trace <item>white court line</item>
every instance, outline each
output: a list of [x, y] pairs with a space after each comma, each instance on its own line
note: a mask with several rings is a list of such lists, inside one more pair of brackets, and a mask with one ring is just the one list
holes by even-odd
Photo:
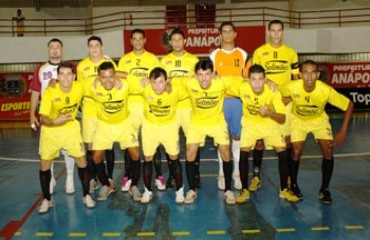
[[[353, 157], [370, 156], [370, 152], [364, 152], [360, 153], [346, 153], [334, 154], [334, 157], [337, 158]], [[0, 160], [9, 161], [29, 162], [38, 162], [41, 160], [37, 159], [29, 159], [19, 158], [15, 158], [1, 157], [0, 155]], [[322, 158], [322, 155], [304, 155], [306, 156], [302, 156], [301, 159], [307, 159]], [[201, 157], [201, 161], [210, 162], [218, 161], [218, 159], [202, 159]], [[270, 157], [264, 157], [263, 160], [275, 160], [278, 158], [276, 157], [268, 156]], [[54, 162], [59, 162], [61, 163], [65, 161], [63, 160], [54, 160]], [[123, 161], [117, 161], [117, 163], [122, 163], [125, 161], [121, 160]], [[183, 159], [181, 159], [181, 161], [186, 161]], [[248, 159], [251, 160], [253, 159]]]

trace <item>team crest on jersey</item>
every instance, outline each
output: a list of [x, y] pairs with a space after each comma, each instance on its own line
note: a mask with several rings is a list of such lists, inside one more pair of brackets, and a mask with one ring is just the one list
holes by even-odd
[[263, 51], [262, 56], [268, 56], [269, 54], [269, 52], [264, 52]]
[[252, 97], [250, 95], [246, 94], [245, 95], [244, 93], [243, 98], [250, 99]]
[[293, 93], [293, 98], [300, 98], [300, 95], [295, 93], [294, 95]]
[[61, 102], [61, 98], [57, 97], [59, 98], [54, 98], [54, 102]]

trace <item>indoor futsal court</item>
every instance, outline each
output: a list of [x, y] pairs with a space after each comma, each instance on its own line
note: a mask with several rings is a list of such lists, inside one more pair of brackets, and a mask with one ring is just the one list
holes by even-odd
[[[318, 193], [321, 182], [321, 159], [320, 150], [311, 136], [307, 140], [298, 176], [298, 180], [304, 197], [303, 201], [296, 203], [290, 203], [280, 199], [278, 195], [279, 185], [277, 163], [274, 153], [266, 151], [262, 169], [262, 185], [259, 191], [251, 194], [250, 200], [246, 204], [226, 205], [223, 200], [223, 192], [217, 189], [217, 181], [218, 165], [216, 152], [212, 143], [208, 141], [201, 153], [201, 173], [202, 187], [198, 192], [198, 197], [194, 204], [177, 205], [174, 201], [175, 194], [173, 190], [160, 192], [153, 188], [153, 200], [149, 205], [143, 205], [139, 202], [134, 202], [129, 194], [120, 191], [123, 168], [122, 156], [116, 145], [116, 166], [114, 172], [114, 179], [116, 183], [116, 191], [106, 202], [97, 202], [95, 209], [86, 209], [82, 202], [81, 187], [75, 170], [75, 180], [76, 192], [72, 195], [66, 195], [64, 185], [66, 175], [63, 162], [57, 159], [54, 170], [57, 177], [56, 191], [52, 196], [55, 205], [48, 213], [40, 215], [37, 210], [42, 198], [38, 175], [39, 168], [38, 151], [38, 133], [30, 129], [27, 122], [15, 123], [2, 121], [0, 133], [0, 197], [1, 201], [0, 214], [0, 239], [179, 239], [301, 239], [315, 239], [358, 240], [369, 239], [370, 233], [370, 151], [369, 147], [370, 133], [370, 115], [366, 112], [356, 112], [352, 119], [345, 144], [335, 149], [335, 166], [330, 188], [333, 200], [332, 206], [319, 203]], [[342, 114], [331, 114], [334, 133], [340, 127]], [[163, 161], [164, 174], [167, 175], [166, 161]], [[143, 182], [140, 178], [140, 189], [143, 190]]]

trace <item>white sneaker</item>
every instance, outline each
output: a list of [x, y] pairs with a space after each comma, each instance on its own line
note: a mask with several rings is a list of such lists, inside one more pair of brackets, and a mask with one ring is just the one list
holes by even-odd
[[83, 198], [83, 202], [87, 208], [94, 208], [96, 204], [95, 202], [89, 194], [87, 195]]
[[145, 190], [140, 200], [141, 203], [144, 204], [148, 204], [152, 198], [152, 191], [149, 191], [146, 187]]
[[53, 206], [53, 202], [46, 199], [44, 199], [41, 204], [38, 210], [40, 214], [48, 212], [49, 208], [52, 208]]
[[54, 177], [52, 177], [50, 183], [50, 187], [49, 185], [50, 189], [49, 187], [50, 191], [51, 196], [54, 192], [56, 185], [56, 181]]
[[98, 186], [99, 186], [98, 182], [93, 179], [91, 179], [89, 183], [89, 193], [92, 194], [94, 193], [97, 188], [98, 190]]
[[176, 197], [175, 202], [178, 204], [183, 204], [185, 199], [184, 196], [184, 189], [182, 186], [180, 189], [176, 191]]
[[115, 191], [115, 183], [113, 179], [108, 179], [108, 180], [113, 191], [114, 193]]
[[197, 193], [193, 190], [189, 190], [186, 195], [185, 200], [184, 198], [184, 203], [188, 204], [192, 204], [195, 200], [197, 197]]
[[221, 190], [225, 190], [225, 180], [224, 176], [219, 176], [218, 179], [218, 189]]
[[129, 191], [129, 192], [132, 196], [134, 201], [141, 201], [142, 195], [140, 191], [137, 186], [132, 186]]
[[236, 202], [236, 200], [234, 194], [231, 190], [228, 190], [224, 193], [225, 201], [228, 204], [235, 204]]
[[68, 194], [73, 194], [75, 192], [75, 188], [74, 183], [73, 175], [71, 176], [67, 175], [65, 186], [67, 195]]
[[109, 195], [113, 192], [115, 191], [110, 187], [107, 187], [106, 185], [102, 187], [99, 192], [97, 197], [96, 198], [97, 201], [103, 201], [107, 200]]
[[240, 176], [235, 177], [233, 178], [234, 182], [234, 187], [236, 190], [240, 190], [242, 189], [242, 185], [241, 181]]
[[129, 177], [124, 177], [122, 180], [122, 184], [121, 191], [125, 192], [129, 191], [131, 186], [132, 180], [130, 179], [127, 178]]
[[158, 190], [165, 190], [166, 188], [166, 182], [164, 177], [163, 176], [159, 176], [159, 177], [155, 179], [155, 186], [156, 186]]

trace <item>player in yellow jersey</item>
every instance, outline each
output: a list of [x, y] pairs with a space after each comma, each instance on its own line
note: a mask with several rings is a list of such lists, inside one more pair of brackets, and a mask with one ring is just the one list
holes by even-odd
[[118, 142], [122, 150], [127, 149], [132, 159], [131, 166], [132, 182], [130, 191], [135, 201], [140, 201], [141, 195], [137, 185], [140, 175], [140, 153], [137, 132], [129, 116], [127, 101], [129, 93], [128, 81], [121, 79], [115, 77], [115, 68], [113, 63], [109, 61], [105, 61], [99, 65], [97, 79], [87, 91], [86, 95], [94, 99], [96, 103], [97, 117], [96, 129], [93, 137], [92, 154], [93, 159], [96, 169], [96, 173], [100, 182], [103, 186], [100, 190], [96, 200], [103, 201], [107, 199], [109, 194], [114, 192], [114, 185], [109, 182], [108, 177], [105, 171], [105, 165], [103, 159], [105, 150], [112, 149], [114, 142]]
[[[159, 61], [155, 55], [145, 50], [146, 39], [144, 30], [140, 29], [135, 29], [131, 31], [131, 43], [133, 50], [122, 57], [119, 61], [118, 70], [126, 74], [135, 78], [136, 78], [139, 83], [143, 78], [148, 78], [150, 71], [154, 68], [159, 66]], [[128, 105], [131, 119], [138, 131], [142, 123], [143, 117], [143, 97], [137, 92], [132, 92], [129, 97], [129, 101]], [[165, 184], [165, 180], [162, 175], [159, 148], [155, 158], [155, 167], [157, 175], [155, 182], [156, 185], [159, 190], [163, 190], [166, 188]], [[125, 170], [124, 177], [122, 180], [122, 191], [128, 191], [131, 183], [129, 159], [129, 156], [126, 152], [125, 157]]]
[[195, 71], [196, 77], [190, 78], [182, 82], [189, 95], [192, 108], [190, 125], [187, 133], [186, 152], [186, 171], [189, 188], [185, 198], [185, 203], [189, 204], [194, 202], [197, 196], [194, 183], [195, 175], [195, 159], [198, 148], [204, 145], [205, 137], [207, 136], [212, 137], [217, 145], [223, 161], [223, 169], [225, 176], [225, 188], [224, 193], [226, 204], [235, 204], [235, 198], [234, 193], [230, 190], [231, 186], [233, 165], [229, 146], [230, 140], [222, 107], [225, 93], [232, 85], [242, 81], [242, 77], [229, 77], [214, 79], [214, 69], [212, 61], [208, 58], [198, 62], [195, 67]]
[[83, 201], [87, 208], [91, 208], [95, 207], [95, 203], [89, 194], [89, 173], [87, 168], [87, 164], [85, 156], [84, 147], [80, 133], [80, 125], [76, 118], [77, 111], [83, 96], [84, 91], [82, 85], [78, 82], [74, 81], [75, 77], [73, 64], [69, 62], [62, 62], [57, 70], [58, 76], [58, 81], [54, 88], [50, 87], [45, 90], [41, 102], [40, 112], [41, 118], [40, 149], [39, 147], [40, 161], [40, 170], [39, 177], [44, 200], [43, 200], [39, 209], [39, 213], [46, 213], [53, 205], [50, 195], [51, 165], [54, 158], [59, 156], [59, 151], [64, 148], [75, 160], [78, 168], [78, 172], [83, 188]]
[[[37, 67], [33, 74], [33, 78], [30, 85], [31, 94], [31, 98], [30, 103], [31, 103], [30, 112], [30, 122], [32, 130], [36, 130], [39, 125], [39, 121], [36, 116], [36, 112], [39, 102], [40, 97], [43, 93], [46, 88], [49, 84], [50, 80], [57, 79], [57, 69], [62, 61], [63, 53], [63, 44], [61, 40], [56, 38], [54, 38], [49, 41], [47, 45], [48, 53], [48, 61], [42, 64]], [[65, 187], [67, 194], [73, 194], [75, 191], [74, 181], [73, 177], [74, 173], [75, 160], [71, 157], [68, 154], [65, 150], [61, 150], [61, 153], [65, 161], [67, 174], [66, 178]], [[56, 186], [56, 181], [54, 177], [54, 165], [52, 162], [51, 169], [50, 192], [52, 195]]]
[[[98, 74], [98, 68], [101, 63], [105, 61], [110, 61], [116, 67], [115, 63], [111, 60], [104, 56], [103, 51], [103, 42], [101, 38], [97, 36], [90, 36], [87, 41], [89, 56], [81, 61], [79, 63], [77, 67], [77, 80], [81, 82], [86, 88], [90, 87], [96, 78]], [[82, 131], [83, 139], [87, 147], [87, 152], [86, 154], [89, 165], [90, 175], [90, 193], [93, 193], [98, 186], [95, 169], [92, 158], [92, 143], [93, 137], [96, 127], [96, 105], [93, 99], [88, 97], [84, 97], [82, 107]], [[105, 151], [105, 156], [107, 164], [107, 170], [109, 181], [113, 184], [114, 154], [114, 150], [113, 149]]]
[[[292, 48], [288, 46], [283, 42], [284, 24], [279, 20], [271, 20], [268, 26], [268, 31], [269, 41], [257, 49], [253, 54], [253, 64], [258, 64], [264, 67], [268, 79], [276, 83], [279, 88], [285, 83], [290, 81], [292, 79], [298, 79], [298, 59], [297, 52]], [[249, 190], [252, 191], [257, 191], [261, 184], [260, 177], [260, 173], [263, 155], [263, 142], [259, 141], [256, 146], [255, 150], [253, 152], [253, 178]], [[290, 132], [290, 111], [291, 105], [286, 106], [286, 120], [282, 126], [282, 132], [285, 137], [287, 148], [288, 157], [291, 159]], [[299, 193], [295, 193], [299, 196]], [[291, 160], [289, 160], [290, 165]]]
[[[219, 30], [221, 37], [221, 47], [213, 51], [210, 56], [213, 62], [216, 71], [219, 76], [241, 76], [244, 68], [247, 57], [247, 53], [242, 49], [235, 46], [235, 42], [237, 34], [236, 29], [233, 23], [234, 22], [226, 21], [220, 24]], [[234, 188], [240, 190], [242, 186], [241, 185], [238, 163], [239, 163], [240, 140], [241, 126], [242, 107], [240, 99], [225, 94], [225, 97], [223, 109], [228, 126], [228, 130], [231, 136], [231, 141], [232, 155], [234, 162], [233, 176], [234, 182]], [[222, 190], [225, 188], [225, 182], [221, 158], [219, 153], [219, 165], [218, 188]]]
[[187, 98], [188, 95], [185, 89], [170, 85], [168, 80], [166, 71], [158, 67], [152, 70], [149, 76], [150, 84], [141, 90], [144, 100], [144, 118], [141, 130], [143, 149], [144, 155], [143, 176], [145, 188], [141, 201], [143, 203], [149, 203], [152, 198], [151, 181], [152, 183], [152, 170], [153, 160], [156, 150], [161, 143], [165, 149], [171, 162], [169, 170], [171, 176], [175, 179], [176, 185], [176, 203], [180, 204], [184, 202], [184, 193], [181, 164], [179, 158], [179, 129], [175, 115], [178, 102]]
[[[320, 75], [317, 64], [311, 60], [307, 60], [302, 65], [300, 74], [301, 80], [293, 81], [282, 87], [282, 96], [293, 103], [291, 119], [291, 138], [293, 146], [291, 184], [300, 192], [297, 182], [297, 177], [300, 159], [302, 154], [304, 142], [308, 133], [312, 133], [319, 144], [322, 151], [323, 158], [322, 165], [322, 182], [319, 194], [319, 199], [324, 203], [331, 204], [332, 200], [329, 187], [334, 165], [333, 147], [342, 144], [344, 141], [353, 110], [353, 103], [346, 97], [336, 91], [331, 87], [319, 80]], [[328, 116], [325, 111], [325, 106], [328, 102], [345, 112], [342, 125], [338, 132], [334, 138]]]
[[248, 160], [250, 152], [254, 147], [258, 139], [263, 139], [267, 147], [271, 147], [276, 151], [279, 162], [280, 188], [280, 197], [288, 201], [295, 202], [300, 200], [288, 190], [288, 174], [289, 176], [288, 159], [284, 138], [281, 132], [279, 125], [285, 122], [285, 107], [280, 92], [270, 89], [266, 83], [266, 77], [264, 69], [261, 65], [252, 65], [249, 70], [249, 81], [245, 81], [229, 90], [231, 94], [240, 97], [243, 104], [243, 110], [241, 140], [240, 159], [239, 166], [242, 185], [242, 190], [236, 201], [239, 203], [244, 203], [249, 199], [248, 182]]
[[[166, 70], [169, 77], [172, 78], [182, 78], [185, 82], [187, 78], [192, 77], [194, 73], [194, 68], [199, 59], [195, 55], [188, 53], [185, 49], [186, 40], [184, 32], [180, 28], [176, 28], [171, 31], [169, 38], [169, 43], [171, 47], [172, 52], [163, 57], [160, 62], [161, 66]], [[189, 99], [182, 101], [177, 105], [176, 115], [176, 119], [178, 123], [179, 127], [181, 127], [185, 135], [186, 136], [190, 121], [191, 107]], [[198, 150], [197, 156], [195, 162], [196, 166], [195, 175], [195, 182], [196, 188], [200, 188], [201, 186], [199, 168], [200, 151]], [[168, 189], [173, 188], [174, 180], [171, 175], [168, 176], [166, 187]], [[172, 162], [168, 158], [168, 165]]]

